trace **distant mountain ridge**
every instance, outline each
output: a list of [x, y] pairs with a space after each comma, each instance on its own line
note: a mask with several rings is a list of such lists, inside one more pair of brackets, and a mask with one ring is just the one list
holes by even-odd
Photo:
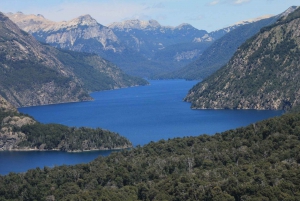
[[300, 85], [299, 81], [300, 71], [300, 62], [299, 58], [300, 52], [300, 41], [299, 37], [300, 33], [299, 29], [300, 23], [300, 7], [286, 16], [281, 18], [274, 24], [264, 28], [257, 34], [243, 44], [228, 63], [228, 64], [206, 79], [191, 89], [185, 100], [192, 102], [192, 108], [206, 108], [219, 109], [223, 108], [236, 109], [258, 109], [263, 110], [267, 109], [280, 110], [287, 110], [300, 104]]
[[[272, 24], [276, 22], [280, 17], [285, 16], [292, 12], [298, 7], [292, 6], [284, 12], [278, 15], [270, 17], [271, 16], [263, 16], [255, 19], [245, 20], [240, 22], [235, 25], [228, 27], [228, 32], [220, 37], [216, 39], [214, 43], [210, 46], [194, 61], [181, 68], [176, 71], [161, 76], [161, 78], [177, 78], [193, 80], [200, 80], [204, 79], [216, 71], [227, 63], [233, 55], [240, 45], [241, 45], [248, 39], [252, 36], [259, 32], [260, 29], [264, 27]], [[226, 27], [225, 29], [210, 33], [211, 36], [218, 34], [218, 32], [222, 32], [227, 31]]]
[[154, 54], [160, 50], [164, 49], [168, 46], [180, 43], [192, 42], [196, 37], [201, 37], [208, 33], [203, 30], [199, 30], [195, 28], [189, 24], [182, 24], [178, 26], [174, 27], [166, 26], [161, 26], [157, 21], [153, 20], [146, 21], [142, 21], [135, 19], [137, 20], [128, 20], [118, 23], [114, 23], [109, 26], [122, 42], [123, 41], [133, 49], [137, 49], [141, 54], [150, 59], [153, 59]]
[[[99, 23], [89, 15], [84, 15], [69, 21], [59, 22], [53, 22], [44, 18], [42, 15], [27, 15], [20, 12], [16, 13], [6, 13], [10, 18], [24, 30], [27, 31], [40, 41], [47, 43], [53, 46], [69, 50], [84, 52], [95, 53], [108, 60], [116, 64], [127, 73], [135, 76], [151, 78], [159, 78], [163, 77], [171, 72], [175, 72], [195, 60], [204, 53], [204, 51], [218, 39], [245, 24], [251, 24], [259, 19], [243, 22], [209, 33], [204, 30], [198, 30], [191, 25], [185, 23], [174, 27], [161, 25], [155, 20], [142, 21], [137, 19], [133, 20], [126, 20], [122, 22], [116, 22], [106, 27]], [[185, 76], [180, 71], [180, 75]]]
[[[0, 13], [0, 43], [1, 47], [0, 52], [0, 94], [15, 106], [28, 106], [88, 100], [92, 99], [88, 94], [89, 91], [111, 89], [129, 86], [134, 86], [147, 83], [146, 81], [125, 75], [121, 70], [114, 65], [96, 55], [62, 51], [48, 45], [43, 45], [30, 35], [22, 30], [7, 17]], [[90, 75], [86, 75], [85, 72], [90, 72]]]
[[[27, 15], [20, 12], [16, 13], [7, 13], [8, 17], [24, 30], [27, 31], [40, 41], [47, 43], [53, 46], [65, 49], [99, 54], [102, 57], [115, 63], [125, 71], [130, 74], [142, 77], [152, 77], [158, 74], [170, 72], [183, 66], [197, 58], [215, 39], [214, 37], [219, 37], [227, 33], [221, 31], [213, 37], [203, 30], [199, 30], [188, 24], [182, 24], [176, 27], [161, 26], [157, 21], [153, 20], [146, 21], [134, 20], [129, 20], [118, 23], [114, 23], [107, 27], [97, 23], [90, 15], [81, 16], [67, 22], [53, 22], [44, 18], [42, 15]], [[161, 59], [161, 55], [167, 56], [167, 59]]]
[[[20, 27], [20, 28], [36, 37], [39, 41], [51, 44], [56, 47], [65, 48], [69, 47], [70, 50], [74, 50], [79, 51], [83, 48], [81, 45], [77, 45], [76, 42], [82, 38], [87, 40], [90, 39], [96, 40], [104, 49], [114, 51], [121, 51], [122, 49], [117, 38], [112, 31], [108, 28], [100, 24], [94, 19], [89, 15], [84, 15], [69, 21], [58, 22], [54, 22], [46, 19], [41, 15], [26, 15], [21, 12], [14, 13], [16, 14], [10, 13], [5, 14]], [[65, 32], [61, 32], [62, 29]]]

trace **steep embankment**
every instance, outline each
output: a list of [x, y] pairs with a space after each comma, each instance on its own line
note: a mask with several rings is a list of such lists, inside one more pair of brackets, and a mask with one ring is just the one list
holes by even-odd
[[277, 110], [284, 109], [288, 109], [300, 103], [300, 84], [299, 80], [300, 72], [300, 28], [300, 9], [298, 9], [286, 17], [282, 18], [274, 25], [264, 28], [256, 35], [241, 46], [227, 65], [208, 78], [191, 89], [185, 100], [192, 102], [192, 108], [209, 108], [218, 109], [222, 108], [239, 109], [273, 109]]
[[120, 149], [132, 147], [131, 142], [125, 138], [117, 134], [99, 128], [95, 129], [85, 128], [83, 127], [79, 128], [69, 127], [57, 124], [42, 124], [34, 120], [32, 117], [21, 114], [8, 102], [4, 98], [0, 96], [0, 151], [17, 151], [38, 150], [42, 151], [47, 150], [74, 151], [104, 150], [113, 149]]
[[110, 89], [147, 84], [145, 80], [139, 79], [125, 75], [121, 70], [114, 65], [96, 55], [76, 53], [69, 51], [69, 52], [58, 50], [48, 45], [43, 45], [30, 35], [22, 30], [4, 15], [0, 13], [0, 84], [0, 94], [16, 106], [27, 106], [88, 100], [92, 100], [88, 92], [96, 90]]

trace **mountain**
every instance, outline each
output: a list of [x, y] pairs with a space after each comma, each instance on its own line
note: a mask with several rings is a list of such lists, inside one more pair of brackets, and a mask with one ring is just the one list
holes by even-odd
[[[240, 45], [241, 45], [248, 39], [260, 31], [260, 29], [266, 26], [270, 25], [274, 23], [282, 16], [286, 15], [290, 12], [296, 9], [296, 6], [290, 8], [282, 14], [272, 17], [268, 16], [264, 16], [259, 18], [243, 21], [236, 24], [230, 27], [224, 29], [219, 31], [226, 31], [226, 30], [230, 31], [217, 40], [209, 47], [194, 61], [185, 66], [177, 71], [173, 72], [169, 75], [165, 75], [165, 77], [174, 78], [190, 79], [199, 80], [203, 79], [207, 77], [216, 71], [223, 66], [229, 61], [236, 51]], [[209, 34], [213, 36], [219, 32], [218, 31]]]
[[62, 51], [54, 48], [48, 45], [43, 45], [30, 35], [22, 30], [4, 15], [0, 12], [0, 58], [1, 62], [0, 67], [0, 94], [15, 106], [27, 106], [88, 100], [92, 100], [88, 93], [89, 91], [111, 89], [148, 83], [146, 81], [125, 75], [121, 70], [114, 65], [96, 55]]
[[102, 150], [113, 149], [120, 149], [132, 147], [131, 142], [117, 134], [99, 128], [95, 129], [85, 128], [83, 127], [79, 128], [69, 127], [57, 124], [42, 124], [38, 122], [31, 117], [20, 113], [10, 103], [0, 96], [0, 151], [19, 151], [38, 150], [42, 151], [47, 150], [74, 151]]
[[165, 140], [150, 143], [142, 147], [137, 147], [127, 151], [113, 153], [106, 157], [100, 157], [89, 163], [69, 166], [61, 166], [38, 168], [20, 174], [12, 173], [5, 176], [0, 176], [0, 200], [112, 200], [116, 201], [131, 200], [224, 200], [228, 201], [241, 200], [300, 200], [300, 171], [299, 167], [300, 159], [300, 143], [299, 138], [300, 114], [296, 113], [270, 119], [255, 123], [245, 127], [231, 130], [210, 136], [206, 135]]
[[[196, 38], [200, 38], [206, 34], [206, 31], [197, 29], [188, 24], [183, 24], [176, 27], [170, 27], [162, 26], [155, 20], [144, 21], [136, 20], [129, 20], [118, 23], [114, 23], [108, 27], [102, 25], [98, 23], [89, 15], [82, 16], [66, 22], [53, 22], [44, 18], [42, 15], [27, 15], [19, 12], [5, 14], [22, 29], [28, 32], [41, 42], [47, 43], [52, 46], [75, 51], [95, 53], [108, 60], [116, 64], [127, 73], [133, 75], [143, 77], [151, 77], [157, 74], [170, 72], [185, 65], [199, 56], [208, 46], [208, 41], [203, 44], [193, 42]], [[160, 58], [160, 53], [169, 55], [170, 59], [166, 60]]]
[[132, 49], [135, 49], [147, 58], [152, 59], [155, 54], [161, 50], [171, 45], [179, 44], [183, 43], [192, 42], [195, 38], [204, 36], [207, 32], [203, 30], [199, 30], [195, 28], [189, 24], [182, 24], [176, 27], [161, 26], [157, 21], [153, 20], [146, 21], [142, 21], [135, 19], [137, 20], [125, 20], [127, 21], [117, 23], [117, 22], [110, 25], [109, 26], [122, 42], [124, 43]]
[[90, 53], [94, 53], [116, 64], [127, 72], [131, 72], [126, 68], [130, 68], [134, 60], [136, 60], [141, 63], [148, 63], [147, 59], [143, 57], [136, 52], [125, 47], [111, 29], [98, 23], [98, 22], [89, 15], [79, 16], [79, 17], [69, 21], [55, 22], [45, 19], [42, 15], [26, 15], [21, 12], [16, 13], [7, 13], [6, 15], [13, 21], [23, 30], [33, 35], [37, 40], [55, 47], [74, 51]]
[[300, 62], [299, 58], [300, 50], [299, 28], [300, 20], [300, 7], [287, 16], [281, 18], [274, 24], [264, 28], [257, 34], [243, 44], [228, 63], [228, 64], [206, 79], [192, 88], [187, 96], [185, 100], [192, 102], [192, 108], [209, 108], [218, 109], [222, 108], [239, 109], [262, 109], [285, 110], [300, 104], [300, 84], [299, 80], [300, 72]]
[[47, 43], [60, 48], [67, 49], [75, 51], [85, 51], [87, 47], [80, 42], [80, 40], [85, 40], [91, 43], [96, 43], [99, 50], [103, 51], [107, 51], [118, 52], [123, 51], [124, 46], [123, 48], [119, 43], [118, 39], [114, 33], [108, 28], [100, 24], [94, 19], [89, 15], [84, 15], [67, 22], [66, 21], [60, 22], [53, 22], [44, 18], [42, 15], [26, 15], [21, 12], [17, 12], [16, 14], [10, 13], [5, 14], [23, 30], [33, 35], [37, 39], [42, 42]]
[[151, 76], [153, 78], [163, 73], [168, 73], [182, 67], [197, 58], [208, 47], [212, 44], [212, 41], [204, 40], [200, 42], [196, 40], [203, 37], [208, 33], [204, 30], [199, 30], [188, 24], [182, 24], [176, 27], [164, 26], [160, 25], [156, 20], [143, 21], [135, 19], [137, 20], [128, 20], [121, 22], [116, 22], [110, 25], [109, 26], [118, 37], [126, 46], [139, 52], [143, 56], [153, 63], [154, 65], [159, 67], [159, 71], [155, 71]]

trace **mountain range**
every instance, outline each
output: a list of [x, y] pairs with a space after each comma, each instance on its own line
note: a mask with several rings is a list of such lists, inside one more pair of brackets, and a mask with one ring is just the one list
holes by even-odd
[[1, 62], [0, 67], [0, 94], [15, 106], [28, 106], [78, 101], [89, 100], [93, 99], [87, 94], [92, 91], [113, 89], [117, 88], [147, 84], [147, 81], [126, 75], [117, 67], [108, 61], [103, 59], [97, 55], [91, 54], [59, 50], [48, 45], [42, 44], [29, 34], [21, 29], [4, 15], [0, 12], [0, 58]]
[[106, 27], [99, 23], [89, 15], [81, 16], [70, 21], [58, 22], [54, 22], [46, 19], [41, 15], [27, 15], [19, 12], [5, 14], [22, 29], [31, 34], [37, 39], [42, 42], [47, 43], [55, 47], [76, 51], [94, 53], [116, 64], [127, 73], [142, 77], [153, 77], [162, 74], [174, 71], [193, 61], [201, 55], [205, 49], [209, 47], [214, 41], [240, 26], [251, 22], [244, 22], [209, 33], [204, 30], [199, 30], [188, 24], [182, 24], [176, 27], [163, 26], [154, 20], [145, 21], [135, 20], [129, 20], [122, 22], [116, 22]]
[[[300, 200], [300, 137], [300, 113], [291, 113], [252, 124], [248, 126], [227, 131], [210, 136], [204, 134], [197, 137], [188, 137], [163, 140], [112, 154], [106, 157], [100, 157], [90, 163], [67, 166], [36, 168], [20, 174], [11, 173], [5, 176], [0, 176], [0, 200], [121, 200], [258, 200]], [[186, 100], [191, 101], [193, 108], [210, 109], [282, 109], [299, 108], [300, 98], [300, 28], [300, 7], [287, 15], [282, 16], [274, 23], [261, 29], [238, 48], [229, 62], [190, 90]], [[63, 87], [73, 86], [74, 94], [84, 96], [93, 83], [78, 75], [87, 71], [81, 68], [87, 62], [109, 62], [101, 59], [98, 55], [84, 54], [67, 50], [62, 51], [39, 43], [32, 37], [20, 29], [4, 16], [0, 15], [0, 40], [1, 76], [1, 82], [11, 75], [17, 74], [9, 86], [16, 86], [16, 89], [7, 87], [9, 91], [25, 88], [24, 83], [42, 85], [44, 80], [52, 80], [58, 86], [56, 90], [63, 93]], [[16, 108], [0, 96], [0, 150], [23, 147], [44, 150], [58, 149], [67, 151], [88, 150], [103, 147], [101, 135], [110, 141], [106, 148], [112, 148], [120, 146], [130, 147], [130, 142], [112, 133], [98, 129], [94, 130], [83, 128], [78, 129], [65, 127], [60, 125], [46, 125], [40, 124], [30, 117], [17, 112]], [[33, 74], [35, 79], [29, 77], [24, 79], [27, 74]], [[97, 69], [91, 65], [90, 69]]]
[[214, 41], [212, 45], [207, 48], [195, 61], [191, 62], [185, 66], [173, 72], [160, 76], [160, 78], [178, 78], [192, 80], [201, 80], [207, 77], [215, 72], [229, 61], [239, 47], [241, 45], [248, 39], [260, 31], [260, 29], [266, 26], [270, 25], [274, 23], [280, 18], [287, 15], [292, 12], [298, 7], [292, 6], [284, 12], [278, 15], [274, 16], [265, 16], [251, 20], [238, 22], [238, 24], [233, 26], [235, 28], [230, 31], [218, 39]]

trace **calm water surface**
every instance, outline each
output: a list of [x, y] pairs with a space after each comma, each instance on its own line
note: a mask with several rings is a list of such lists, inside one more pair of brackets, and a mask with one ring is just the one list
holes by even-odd
[[[190, 88], [197, 83], [195, 81], [175, 80], [165, 80], [161, 81], [150, 81], [151, 85], [147, 86], [129, 88], [110, 91], [105, 91], [92, 93], [91, 95], [95, 100], [90, 102], [72, 103], [33, 107], [19, 108], [20, 112], [26, 113], [31, 115], [41, 122], [46, 123], [58, 123], [70, 126], [86, 126], [95, 128], [99, 127], [119, 133], [129, 139], [135, 145], [143, 145], [151, 141], [156, 141], [170, 138], [188, 136], [195, 136], [201, 134], [212, 134], [230, 129], [248, 125], [257, 121], [282, 114], [281, 111], [230, 110], [190, 110], [190, 104], [182, 101]], [[91, 161], [99, 155], [108, 155], [110, 152], [61, 153], [63, 152], [0, 152], [0, 161], [6, 160], [5, 165], [0, 165], [0, 174], [6, 174], [10, 171], [19, 172], [25, 171], [30, 168], [66, 164], [73, 164]]]

